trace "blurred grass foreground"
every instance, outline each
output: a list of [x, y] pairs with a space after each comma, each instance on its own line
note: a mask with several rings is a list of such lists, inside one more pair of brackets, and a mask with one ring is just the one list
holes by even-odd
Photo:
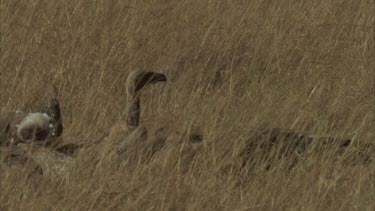
[[[366, 0], [297, 1], [245, 0], [222, 1], [218, 0], [203, 1], [141, 0], [75, 0], [67, 1], [27, 0], [23, 1], [3, 0], [0, 4], [0, 112], [22, 110], [26, 112], [37, 111], [53, 92], [51, 86], [57, 86], [64, 124], [64, 137], [81, 136], [85, 139], [84, 147], [77, 155], [69, 174], [62, 179], [46, 177], [35, 171], [33, 160], [29, 160], [21, 167], [8, 167], [3, 160], [0, 166], [0, 210], [290, 210], [375, 210], [374, 94], [375, 62], [374, 36], [375, 14], [374, 1]], [[142, 150], [129, 151], [129, 156], [115, 160], [107, 149], [112, 145], [102, 138], [116, 121], [124, 118], [126, 107], [125, 77], [135, 68], [164, 73], [168, 79], [167, 83], [148, 87], [142, 94], [141, 123], [149, 129], [168, 128], [168, 133], [176, 132], [171, 147], [161, 151], [144, 163]], [[249, 168], [238, 170], [233, 163], [242, 143], [250, 136], [249, 129], [258, 127], [272, 127], [287, 128], [319, 135], [350, 137], [353, 141], [344, 154], [338, 158], [333, 156], [335, 147], [327, 147], [307, 153], [302, 160], [289, 169], [293, 159], [283, 157], [272, 163], [255, 160]], [[183, 143], [193, 131], [199, 131], [203, 137], [204, 147], [196, 152]], [[364, 163], [357, 160], [358, 156], [363, 154], [370, 158]]]

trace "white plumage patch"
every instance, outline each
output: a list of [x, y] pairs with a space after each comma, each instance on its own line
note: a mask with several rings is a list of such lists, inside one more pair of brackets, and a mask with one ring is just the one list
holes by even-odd
[[25, 117], [18, 126], [17, 135], [22, 141], [26, 142], [30, 142], [34, 140], [44, 140], [48, 135], [50, 131], [50, 126], [52, 118], [47, 114], [45, 113], [31, 113]]

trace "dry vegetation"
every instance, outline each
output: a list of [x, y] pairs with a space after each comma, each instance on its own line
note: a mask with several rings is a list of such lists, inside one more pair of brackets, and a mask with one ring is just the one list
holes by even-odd
[[[245, 0], [224, 1], [120, 0], [103, 1], [79, 0], [64, 1], [50, 0], [1, 0], [0, 5], [1, 54], [0, 59], [0, 111], [18, 109], [35, 111], [51, 93], [51, 83], [58, 87], [65, 127], [65, 135], [80, 134], [87, 138], [86, 149], [78, 154], [71, 173], [64, 179], [46, 178], [36, 174], [29, 175], [32, 168], [8, 169], [2, 164], [0, 183], [0, 210], [271, 210], [293, 209], [304, 210], [373, 210], [375, 206], [375, 161], [359, 164], [355, 159], [356, 154], [363, 153], [373, 157], [374, 125], [374, 30], [375, 14], [374, 1], [366, 0], [297, 1]], [[181, 144], [172, 150], [163, 150], [148, 162], [142, 162], [142, 154], [134, 151], [130, 157], [114, 160], [102, 158], [100, 149], [95, 145], [115, 120], [125, 117], [125, 80], [129, 72], [137, 67], [165, 73], [169, 80], [167, 84], [156, 85], [145, 90], [142, 100], [142, 124], [152, 125], [167, 124], [182, 132], [197, 128], [204, 134], [205, 148], [193, 157], [184, 156]], [[257, 126], [282, 127], [315, 133], [353, 137], [354, 141], [342, 158], [335, 159], [331, 156], [333, 147], [309, 154], [291, 170], [287, 169], [289, 158], [283, 158], [266, 171], [266, 163], [259, 163], [243, 173], [227, 165], [233, 161], [239, 144], [247, 138], [249, 129]]]

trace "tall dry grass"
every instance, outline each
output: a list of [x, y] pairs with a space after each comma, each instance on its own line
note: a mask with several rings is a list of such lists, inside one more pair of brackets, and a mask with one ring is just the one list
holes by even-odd
[[[240, 142], [248, 138], [248, 129], [259, 126], [289, 128], [313, 133], [352, 137], [354, 141], [347, 155], [362, 153], [374, 156], [372, 147], [361, 148], [374, 145], [374, 77], [375, 61], [374, 38], [375, 12], [374, 1], [367, 0], [295, 1], [246, 0], [224, 1], [120, 0], [102, 1], [82, 0], [60, 1], [34, 0], [22, 1], [2, 0], [0, 4], [1, 53], [0, 58], [0, 111], [19, 109], [33, 112], [52, 94], [51, 85], [57, 85], [62, 106], [66, 135], [81, 134], [87, 138], [87, 150], [79, 154], [70, 175], [62, 181], [36, 175], [28, 176], [31, 168], [0, 170], [0, 210], [272, 210], [294, 209], [303, 210], [373, 210], [375, 206], [375, 163], [351, 165], [355, 160], [332, 159], [333, 147], [311, 154], [291, 170], [287, 170], [288, 158], [282, 159], [267, 171], [261, 163], [244, 173], [222, 167], [231, 162]], [[125, 105], [125, 78], [136, 67], [166, 73], [169, 80], [166, 85], [159, 85], [147, 89], [142, 96], [142, 123], [152, 128], [166, 123], [173, 130], [186, 131], [198, 127], [204, 135], [205, 148], [192, 159], [181, 154], [183, 146], [176, 145], [176, 149], [162, 151], [148, 163], [141, 162], [142, 153], [133, 152], [133, 159], [113, 160], [105, 159], [94, 142], [106, 132], [113, 122], [124, 117]]]

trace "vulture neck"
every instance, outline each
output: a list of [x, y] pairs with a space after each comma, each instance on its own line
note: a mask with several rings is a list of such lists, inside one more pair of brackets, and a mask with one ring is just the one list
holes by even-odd
[[140, 93], [143, 87], [149, 84], [153, 84], [159, 82], [166, 81], [166, 78], [164, 74], [152, 72], [136, 71], [128, 76], [126, 84], [127, 99], [128, 107], [126, 121], [128, 129], [133, 130], [139, 127], [140, 115]]
[[128, 111], [126, 121], [129, 130], [134, 130], [139, 126], [140, 114], [140, 98], [139, 94], [136, 94], [136, 93], [128, 97], [128, 100], [127, 100], [129, 104], [128, 107]]

